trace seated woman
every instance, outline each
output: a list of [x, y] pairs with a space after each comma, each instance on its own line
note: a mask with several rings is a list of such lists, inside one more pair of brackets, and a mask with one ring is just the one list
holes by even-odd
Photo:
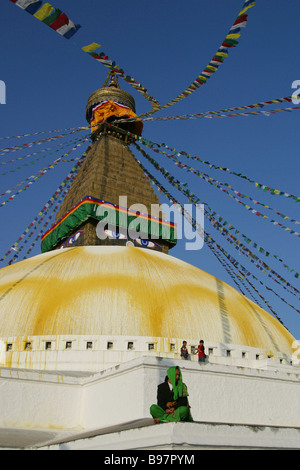
[[167, 375], [164, 383], [158, 385], [157, 396], [157, 405], [153, 404], [150, 408], [150, 412], [154, 420], [155, 424], [163, 422], [186, 421], [193, 421], [190, 411], [190, 407], [188, 402], [188, 398], [187, 386], [182, 381], [182, 376], [180, 368], [178, 366], [174, 367], [170, 367], [167, 371]]

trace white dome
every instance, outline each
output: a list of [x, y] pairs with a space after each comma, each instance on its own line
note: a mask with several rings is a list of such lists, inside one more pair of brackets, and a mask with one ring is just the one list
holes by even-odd
[[272, 354], [282, 353], [291, 355], [294, 338], [275, 318], [226, 283], [193, 266], [171, 256], [154, 251], [130, 247], [108, 246], [75, 247], [39, 255], [0, 270], [0, 339], [33, 336], [60, 335], [105, 335], [166, 338], [195, 338], [218, 343], [222, 342], [264, 349]]

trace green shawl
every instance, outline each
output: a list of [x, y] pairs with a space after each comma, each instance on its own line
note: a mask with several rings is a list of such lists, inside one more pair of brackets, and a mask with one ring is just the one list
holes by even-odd
[[[182, 376], [180, 368], [177, 366], [173, 366], [175, 367], [170, 367], [167, 371], [167, 375], [171, 382], [173, 388], [174, 396], [174, 400], [177, 400], [179, 396], [180, 397], [186, 397], [188, 396], [187, 387], [182, 381]], [[180, 376], [177, 385], [176, 384], [176, 369], [180, 370], [179, 371]]]

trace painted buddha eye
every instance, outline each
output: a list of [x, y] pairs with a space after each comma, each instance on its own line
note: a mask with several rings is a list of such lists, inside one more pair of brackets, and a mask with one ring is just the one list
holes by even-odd
[[156, 247], [161, 248], [158, 244], [149, 240], [137, 238], [133, 241], [143, 246], [148, 248], [152, 248]]
[[127, 238], [124, 234], [112, 231], [113, 230], [104, 230], [104, 231], [108, 236], [109, 238], [120, 239], [127, 239]]
[[80, 236], [83, 232], [81, 229], [80, 231], [78, 231], [67, 240], [67, 245], [72, 244], [76, 241], [77, 241]]
[[76, 233], [74, 237], [74, 241], [76, 241], [80, 236], [83, 232], [84, 231], [80, 231], [76, 232]]

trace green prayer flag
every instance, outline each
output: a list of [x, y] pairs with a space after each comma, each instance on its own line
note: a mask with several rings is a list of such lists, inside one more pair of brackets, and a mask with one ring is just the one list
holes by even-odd
[[58, 9], [55, 9], [53, 13], [48, 16], [48, 17], [43, 20], [44, 23], [49, 26], [51, 24], [62, 14], [62, 11]]

